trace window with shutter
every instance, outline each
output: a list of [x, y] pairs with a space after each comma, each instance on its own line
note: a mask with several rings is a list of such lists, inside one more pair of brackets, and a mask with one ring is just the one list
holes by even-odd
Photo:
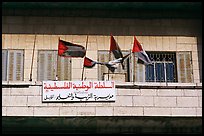
[[24, 51], [22, 50], [3, 50], [2, 53], [2, 80], [7, 81], [7, 80], [12, 81], [23, 81], [24, 77], [23, 79], [24, 63]]
[[55, 63], [56, 65], [56, 55], [54, 51], [39, 51], [38, 58], [38, 80], [42, 81], [45, 80], [55, 80], [55, 75], [56, 75], [55, 73], [56, 67]]
[[7, 78], [7, 50], [2, 50], [2, 81], [6, 81], [7, 80], [6, 76]]
[[137, 54], [133, 60], [134, 69], [133, 76], [136, 82], [175, 82], [177, 81], [176, 66], [176, 54], [173, 52], [148, 52], [146, 53], [150, 56], [149, 57], [153, 63], [153, 65], [147, 65], [141, 64], [137, 62]]
[[[115, 68], [114, 74], [124, 74], [126, 78], [123, 80], [128, 81], [130, 80], [129, 63], [129, 58], [125, 60], [124, 63], [124, 69], [123, 71], [122, 66], [120, 63], [117, 68], [116, 70]], [[98, 65], [98, 80], [104, 80], [105, 73], [106, 74], [108, 74], [108, 68], [104, 65]], [[109, 51], [98, 51], [98, 61], [101, 62], [109, 62]], [[125, 51], [122, 52], [124, 57], [126, 55], [130, 52]], [[115, 59], [113, 54], [110, 55], [110, 60], [114, 60]], [[109, 74], [111, 74], [113, 73], [109, 71]]]
[[71, 80], [71, 58], [66, 58], [58, 56], [57, 61], [58, 62], [57, 65], [57, 70], [58, 80]]
[[56, 76], [58, 76], [58, 80], [71, 80], [71, 58], [67, 58], [61, 57], [58, 56], [57, 51], [39, 51], [38, 56], [38, 81], [49, 80], [55, 80], [56, 78]]
[[177, 52], [177, 68], [178, 78], [178, 82], [184, 83], [188, 83], [193, 82], [192, 73], [192, 63], [191, 56], [191, 52]]

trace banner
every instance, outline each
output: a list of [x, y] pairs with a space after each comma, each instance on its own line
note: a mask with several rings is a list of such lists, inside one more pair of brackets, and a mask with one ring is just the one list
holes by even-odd
[[43, 95], [42, 102], [62, 102], [83, 101], [115, 101], [116, 97], [115, 88], [115, 82], [113, 81], [43, 81], [42, 92], [42, 97]]

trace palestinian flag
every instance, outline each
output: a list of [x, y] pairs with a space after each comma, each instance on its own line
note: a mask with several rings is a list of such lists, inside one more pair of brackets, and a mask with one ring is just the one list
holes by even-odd
[[146, 65], [151, 64], [152, 64], [152, 63], [147, 54], [145, 51], [145, 49], [144, 51], [141, 45], [138, 41], [134, 35], [134, 43], [133, 47], [132, 52], [133, 53], [137, 52], [138, 54], [138, 63], [141, 63]]
[[87, 57], [85, 57], [84, 60], [84, 67], [89, 68], [91, 68], [95, 66], [96, 62]]
[[110, 45], [110, 50], [109, 51], [113, 53], [115, 58], [118, 59], [119, 58], [123, 58], [123, 55], [120, 48], [118, 44], [115, 40], [113, 36], [111, 34]]
[[65, 41], [59, 39], [58, 48], [58, 55], [64, 57], [79, 57], [83, 58], [85, 55], [86, 51], [84, 47], [80, 45], [75, 44]]

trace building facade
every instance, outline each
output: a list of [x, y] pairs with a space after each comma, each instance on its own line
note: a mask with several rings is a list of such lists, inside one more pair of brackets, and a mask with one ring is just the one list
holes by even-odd
[[[201, 3], [172, 3], [168, 4], [160, 3], [104, 3], [83, 3], [78, 5], [75, 3], [60, 3], [56, 4], [50, 3], [7, 3], [3, 3], [2, 28], [2, 123], [3, 133], [35, 133], [39, 132], [44, 133], [112, 133], [201, 133], [202, 119], [202, 34], [201, 30], [202, 26]], [[109, 73], [107, 67], [98, 65], [92, 68], [84, 68], [83, 80], [90, 81], [100, 81], [108, 80], [108, 77], [116, 83], [116, 100], [113, 102], [74, 102], [42, 103], [42, 81], [55, 80], [57, 74], [60, 81], [82, 81], [83, 64], [84, 58], [62, 58], [57, 55], [59, 38], [63, 40], [82, 45], [87, 48], [86, 56], [94, 60], [104, 62], [109, 60], [110, 36], [112, 34], [124, 54], [131, 54], [125, 63], [125, 69], [119, 66], [114, 73]], [[136, 62], [131, 52], [135, 35], [153, 62], [154, 66], [146, 66]], [[191, 6], [191, 10], [188, 10], [183, 7]]]

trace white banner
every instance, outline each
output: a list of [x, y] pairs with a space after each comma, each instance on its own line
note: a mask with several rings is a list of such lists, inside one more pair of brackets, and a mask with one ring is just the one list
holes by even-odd
[[43, 81], [42, 92], [42, 97], [43, 95], [42, 101], [45, 102], [55, 102], [76, 101], [115, 101], [116, 98], [115, 93], [115, 82], [113, 81]]

